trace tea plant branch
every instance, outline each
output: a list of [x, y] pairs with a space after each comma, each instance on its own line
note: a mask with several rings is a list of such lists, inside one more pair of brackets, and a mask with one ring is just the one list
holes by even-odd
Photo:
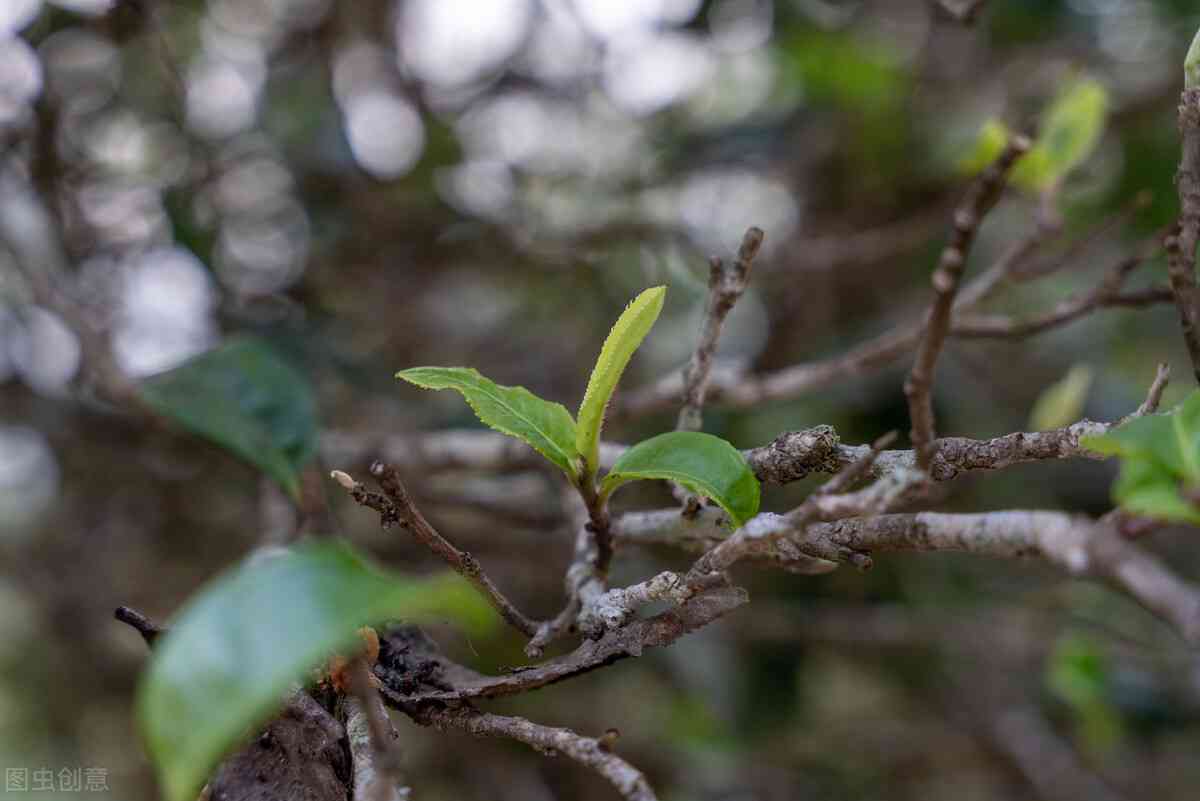
[[698, 342], [684, 373], [683, 405], [679, 413], [676, 429], [696, 431], [702, 427], [702, 412], [714, 355], [725, 319], [746, 289], [752, 264], [762, 244], [764, 234], [761, 228], [751, 227], [745, 232], [734, 266], [726, 267], [720, 258], [713, 257], [710, 266], [709, 293]]
[[132, 627], [140, 634], [148, 647], [153, 647], [158, 637], [167, 631], [162, 627], [140, 612], [127, 606], [120, 606], [114, 612], [115, 619]]
[[[1100, 459], [1105, 457], [1080, 445], [1082, 436], [1102, 434], [1134, 416], [1155, 412], [1171, 372], [1165, 363], [1158, 370], [1146, 398], [1136, 412], [1112, 423], [1084, 420], [1063, 427], [1037, 432], [1015, 432], [991, 438], [942, 437], [930, 468], [933, 480], [947, 481], [969, 472], [1002, 469], [1013, 465], [1047, 460], [1075, 458]], [[390, 457], [409, 455], [404, 469], [431, 471], [470, 469], [484, 471], [507, 471], [538, 468], [543, 461], [526, 446], [507, 447], [511, 439], [492, 432], [451, 430], [415, 436], [388, 438], [378, 450]], [[742, 452], [759, 480], [766, 484], [786, 484], [816, 473], [836, 473], [868, 452], [869, 445], [844, 445], [833, 426], [819, 425], [804, 430], [784, 432], [768, 443]], [[347, 434], [339, 434], [331, 441], [323, 441], [323, 452], [327, 461], [347, 461], [346, 456], [357, 456], [359, 461], [376, 448]], [[895, 468], [915, 466], [915, 452], [903, 450], [883, 450], [867, 476], [875, 477]], [[628, 446], [609, 442], [602, 445], [601, 467], [609, 467]], [[448, 454], [455, 443], [464, 447], [454, 456]], [[447, 453], [447, 461], [433, 460], [436, 455]], [[413, 456], [423, 451], [430, 456]]]
[[441, 703], [478, 698], [490, 698], [520, 694], [561, 682], [624, 659], [639, 657], [649, 648], [666, 647], [748, 602], [746, 591], [735, 587], [722, 586], [692, 595], [686, 602], [649, 618], [632, 620], [622, 627], [608, 630], [598, 639], [585, 639], [570, 653], [533, 665], [495, 676], [483, 675], [457, 665], [442, 655], [428, 652], [432, 644], [421, 645], [423, 635], [403, 627], [400, 634], [387, 634], [384, 641], [401, 635], [405, 644], [403, 650], [383, 653], [375, 671], [382, 683], [380, 690], [387, 704], [407, 712], [416, 704], [435, 702]]
[[955, 336], [961, 338], [1004, 338], [1019, 339], [1038, 334], [1080, 318], [1099, 308], [1118, 306], [1144, 306], [1171, 302], [1173, 298], [1171, 287], [1158, 286], [1123, 293], [1121, 289], [1128, 277], [1151, 256], [1153, 252], [1143, 252], [1126, 258], [1117, 263], [1096, 286], [1085, 292], [1061, 301], [1050, 311], [1039, 316], [1023, 320], [1009, 316], [983, 316], [967, 317], [954, 322], [952, 329]]
[[457, 572], [474, 585], [504, 619], [513, 627], [527, 636], [532, 636], [537, 632], [539, 624], [527, 617], [500, 591], [475, 558], [468, 552], [460, 550], [442, 536], [426, 519], [416, 506], [403, 485], [396, 469], [382, 462], [375, 462], [370, 470], [385, 494], [371, 492], [343, 471], [333, 471], [332, 476], [351, 496], [356, 502], [379, 513], [382, 526], [386, 529], [396, 525], [405, 529]]
[[840, 548], [855, 552], [962, 550], [977, 554], [1002, 557], [1038, 556], [1071, 574], [1107, 580], [1173, 626], [1186, 641], [1200, 645], [1200, 590], [1177, 577], [1157, 558], [1125, 540], [1108, 520], [1097, 521], [1060, 512], [1012, 510], [974, 514], [952, 514], [928, 512], [849, 519], [809, 527], [795, 543], [803, 550], [836, 553]]
[[[705, 581], [709, 575], [723, 573], [744, 557], [770, 550], [773, 541], [794, 527], [804, 525], [820, 516], [820, 503], [846, 490], [867, 473], [881, 452], [895, 437], [891, 433], [874, 443], [868, 453], [841, 471], [817, 490], [801, 505], [784, 516], [760, 514], [700, 557], [688, 572], [687, 580], [690, 585]], [[856, 509], [859, 514], [876, 513], [891, 504], [906, 489], [912, 477], [911, 470], [901, 474], [903, 486], [890, 487], [876, 495], [860, 495]], [[881, 487], [890, 479], [886, 475], [874, 487]]]
[[345, 699], [345, 729], [354, 772], [354, 801], [407, 801], [411, 791], [406, 785], [403, 769], [403, 759], [399, 744], [399, 735], [391, 721], [378, 691], [371, 683], [372, 675], [366, 661], [361, 657], [353, 659], [348, 672], [351, 695]]
[[1181, 211], [1177, 234], [1167, 240], [1168, 273], [1180, 319], [1181, 327], [1196, 377], [1200, 382], [1200, 289], [1196, 285], [1195, 270], [1196, 249], [1200, 236], [1200, 89], [1188, 88], [1183, 91], [1178, 110], [1182, 149], [1180, 163], [1176, 179]]
[[1021, 134], [1010, 138], [1002, 153], [971, 187], [966, 198], [954, 215], [952, 240], [943, 250], [931, 282], [936, 294], [925, 323], [912, 369], [904, 386], [912, 425], [911, 438], [916, 455], [918, 469], [928, 471], [936, 447], [932, 398], [934, 371], [939, 356], [950, 330], [952, 309], [970, 250], [982, 221], [997, 201], [1007, 182], [1007, 176], [1017, 162], [1031, 146], [1030, 140]]
[[[725, 407], [746, 408], [768, 401], [794, 398], [856, 376], [867, 375], [892, 364], [917, 345], [923, 330], [920, 321], [908, 321], [830, 358], [796, 364], [771, 372], [748, 377], [742, 371], [713, 369], [708, 400]], [[1039, 221], [1033, 231], [1009, 248], [985, 271], [962, 287], [953, 305], [955, 319], [974, 308], [1008, 283], [1045, 277], [1066, 266], [1071, 259], [1062, 255], [1035, 269], [1029, 269], [1030, 260], [1048, 240], [1048, 235], [1055, 229]], [[1169, 301], [1164, 286], [1109, 294], [1082, 310], [1054, 317], [1031, 330], [1014, 332], [1009, 329], [1024, 325], [1012, 319], [993, 326], [993, 330], [980, 330], [981, 318], [965, 318], [963, 327], [952, 321], [949, 337], [1017, 339], [1042, 333], [1105, 308], [1151, 305]], [[633, 417], [669, 408], [680, 392], [681, 376], [676, 372], [625, 396], [618, 412], [624, 417]], [[1073, 256], [1077, 249], [1073, 243], [1066, 251]], [[1086, 231], [1078, 240], [1082, 242], [1089, 238]]]
[[468, 705], [455, 707], [426, 706], [414, 717], [417, 721], [441, 730], [456, 728], [478, 737], [504, 737], [524, 743], [544, 754], [552, 756], [560, 753], [595, 771], [616, 788], [621, 797], [629, 801], [657, 801], [657, 797], [642, 772], [611, 751], [611, 739], [598, 739], [585, 737], [565, 728], [541, 725], [520, 717], [483, 712]]
[[[764, 233], [759, 227], [750, 227], [745, 233], [733, 267], [728, 269], [720, 258], [714, 256], [710, 263], [709, 292], [699, 338], [691, 359], [684, 371], [683, 403], [677, 419], [676, 431], [698, 431], [703, 427], [702, 411], [715, 352], [725, 319], [746, 289], [752, 264], [762, 244]], [[694, 515], [700, 504], [699, 498], [679, 484], [673, 484], [673, 494], [683, 505], [686, 513]]]

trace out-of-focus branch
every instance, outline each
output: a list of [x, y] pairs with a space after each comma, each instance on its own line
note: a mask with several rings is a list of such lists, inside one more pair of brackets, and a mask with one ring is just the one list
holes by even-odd
[[996, 161], [979, 177], [954, 215], [954, 226], [952, 240], [943, 250], [932, 279], [935, 297], [924, 326], [913, 367], [904, 386], [912, 425], [911, 439], [917, 455], [917, 467], [923, 471], [928, 471], [935, 449], [935, 428], [931, 394], [936, 363], [950, 329], [952, 309], [970, 250], [983, 219], [998, 200], [1006, 184], [1009, 172], [1031, 145], [1030, 140], [1021, 134], [1012, 137]]
[[[892, 364], [915, 347], [920, 339], [923, 327], [919, 321], [907, 321], [836, 356], [797, 364], [757, 376], [748, 376], [737, 370], [714, 370], [710, 382], [710, 399], [724, 406], [744, 408], [768, 401], [796, 397], [853, 377], [870, 373]], [[1040, 221], [1033, 231], [1011, 246], [986, 270], [961, 289], [953, 306], [956, 315], [973, 308], [991, 296], [1009, 280], [1018, 280], [1025, 265], [1055, 230]], [[681, 392], [682, 374], [676, 371], [648, 386], [624, 395], [616, 412], [622, 417], [633, 417], [670, 407]], [[1038, 274], [1044, 275], [1063, 265], [1056, 261], [1052, 267]]]
[[1023, 320], [1005, 316], [980, 316], [963, 318], [952, 322], [952, 334], [961, 338], [1006, 338], [1017, 339], [1035, 335], [1078, 319], [1100, 308], [1118, 306], [1141, 306], [1170, 302], [1173, 296], [1170, 287], [1155, 287], [1123, 293], [1121, 289], [1129, 276], [1154, 253], [1148, 250], [1123, 259], [1108, 272], [1099, 284], [1087, 291], [1061, 301], [1050, 311], [1039, 316]]
[[1184, 89], [1178, 110], [1178, 121], [1182, 146], [1180, 164], [1176, 178], [1181, 211], [1177, 235], [1169, 238], [1167, 244], [1169, 278], [1180, 318], [1181, 326], [1195, 374], [1200, 382], [1200, 289], [1196, 285], [1195, 270], [1196, 249], [1200, 236], [1200, 89]]
[[614, 786], [622, 797], [628, 801], [657, 801], [657, 797], [643, 774], [629, 763], [611, 751], [611, 741], [585, 737], [565, 728], [544, 726], [523, 718], [483, 712], [468, 706], [451, 708], [430, 706], [423, 709], [417, 720], [440, 729], [457, 728], [479, 737], [505, 737], [522, 742], [547, 755], [562, 754], [594, 770]]
[[930, 0], [931, 4], [937, 12], [963, 25], [972, 25], [976, 20], [978, 15], [986, 5], [987, 0]]
[[409, 531], [419, 541], [475, 586], [508, 623], [527, 636], [535, 635], [539, 624], [525, 616], [502, 593], [471, 554], [460, 550], [443, 537], [423, 516], [405, 489], [395, 468], [377, 461], [371, 468], [372, 475], [377, 479], [384, 494], [372, 493], [343, 471], [334, 471], [332, 476], [359, 504], [379, 512], [382, 526], [386, 528], [396, 525]]

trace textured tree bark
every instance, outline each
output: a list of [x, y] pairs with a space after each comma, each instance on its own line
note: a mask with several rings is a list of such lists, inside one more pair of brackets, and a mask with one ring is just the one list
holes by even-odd
[[304, 692], [297, 692], [279, 716], [253, 741], [224, 762], [210, 784], [211, 801], [348, 801], [350, 796], [351, 768], [344, 729], [325, 708]]

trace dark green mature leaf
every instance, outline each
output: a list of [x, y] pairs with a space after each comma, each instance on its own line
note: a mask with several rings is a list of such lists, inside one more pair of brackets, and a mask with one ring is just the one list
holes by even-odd
[[639, 479], [662, 479], [677, 482], [692, 491], [710, 498], [729, 514], [736, 526], [741, 526], [758, 512], [760, 498], [759, 482], [740, 452], [723, 439], [701, 432], [669, 432], [644, 441], [630, 448], [617, 461], [603, 482], [601, 492], [607, 495], [624, 483]]
[[426, 389], [454, 389], [461, 393], [481, 421], [496, 430], [524, 441], [550, 461], [561, 468], [572, 481], [577, 477], [578, 454], [575, 447], [576, 425], [569, 412], [560, 404], [544, 400], [523, 387], [512, 387], [497, 385], [472, 368], [456, 367], [418, 367], [397, 372], [396, 377]]
[[1182, 493], [1200, 490], [1200, 390], [1189, 396], [1184, 403], [1168, 414], [1142, 416], [1101, 436], [1085, 437], [1080, 444], [1099, 453], [1120, 456], [1121, 472], [1113, 488], [1114, 500], [1123, 508], [1135, 513], [1157, 518], [1182, 521], [1200, 525], [1200, 508]]
[[169, 801], [192, 801], [219, 760], [282, 705], [286, 691], [329, 654], [355, 644], [357, 628], [395, 618], [419, 621], [451, 617], [478, 629], [495, 619], [489, 606], [466, 581], [453, 574], [423, 579], [390, 576], [377, 571], [345, 544], [325, 539], [304, 545], [284, 554], [249, 562], [216, 579], [187, 604], [166, 636], [160, 640], [138, 694], [138, 713], [141, 729]]
[[317, 435], [316, 404], [309, 381], [278, 357], [265, 343], [254, 339], [235, 339], [168, 372], [150, 378], [139, 387], [142, 398], [159, 413], [202, 437], [212, 440], [268, 474], [296, 500], [299, 496], [299, 474], [316, 451]]

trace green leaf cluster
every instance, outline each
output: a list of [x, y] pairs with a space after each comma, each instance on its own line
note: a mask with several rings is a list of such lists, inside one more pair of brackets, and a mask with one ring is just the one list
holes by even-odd
[[1113, 489], [1114, 500], [1124, 509], [1139, 515], [1200, 525], [1200, 506], [1192, 499], [1200, 490], [1200, 391], [1195, 391], [1170, 414], [1150, 415], [1137, 418], [1105, 434], [1083, 438], [1081, 444], [1094, 451], [1120, 457], [1121, 470]]
[[154, 760], [168, 801], [193, 801], [207, 777], [231, 747], [269, 720], [282, 705], [285, 694], [327, 655], [355, 644], [357, 628], [395, 618], [420, 622], [452, 618], [477, 631], [495, 619], [489, 606], [462, 577], [450, 574], [423, 579], [387, 575], [371, 566], [349, 547], [334, 540], [318, 540], [282, 554], [251, 561], [214, 580], [184, 607], [168, 634], [157, 642], [153, 658], [138, 691], [138, 718], [145, 741]]
[[308, 381], [261, 340], [238, 337], [173, 369], [148, 379], [139, 386], [140, 397], [158, 413], [194, 433], [220, 445], [271, 476], [294, 499], [299, 499], [301, 471], [316, 453], [317, 431], [316, 401]]
[[[1011, 178], [1013, 185], [1031, 193], [1041, 193], [1058, 184], [1094, 152], [1104, 131], [1109, 105], [1109, 95], [1103, 84], [1091, 78], [1077, 78], [1066, 84], [1041, 116], [1035, 143], [1014, 168]], [[959, 169], [966, 174], [974, 174], [984, 169], [997, 158], [1011, 135], [1010, 130], [999, 119], [986, 120], [972, 146], [959, 162]]]
[[740, 526], [759, 512], [760, 488], [758, 480], [749, 469], [743, 456], [730, 443], [716, 436], [699, 432], [667, 432], [644, 441], [632, 447], [619, 458], [602, 482], [601, 491], [606, 496], [625, 483], [639, 479], [662, 479], [676, 482], [697, 494], [711, 498], [730, 516], [736, 526]]
[[[624, 370], [658, 318], [665, 300], [665, 286], [644, 290], [625, 308], [607, 337], [591, 375], [576, 421], [562, 405], [541, 399], [524, 388], [497, 385], [473, 369], [461, 367], [418, 367], [397, 372], [396, 377], [427, 389], [453, 389], [461, 393], [483, 423], [503, 433], [521, 439], [562, 470], [574, 485], [590, 488], [596, 478], [600, 442], [605, 412]], [[619, 460], [598, 489], [604, 498], [622, 484], [638, 479], [669, 479], [713, 500], [724, 509], [738, 526], [758, 512], [759, 484], [743, 457], [731, 444], [711, 435], [694, 432], [673, 432], [655, 437], [631, 448]]]

